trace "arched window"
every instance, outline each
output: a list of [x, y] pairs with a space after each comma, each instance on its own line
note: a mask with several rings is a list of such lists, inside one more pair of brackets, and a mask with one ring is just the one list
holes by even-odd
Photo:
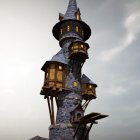
[[77, 119], [78, 121], [81, 117], [82, 116], [81, 113], [78, 113], [77, 115]]

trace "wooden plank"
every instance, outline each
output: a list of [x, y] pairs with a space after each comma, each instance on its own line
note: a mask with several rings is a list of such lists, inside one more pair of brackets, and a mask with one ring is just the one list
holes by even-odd
[[100, 113], [93, 112], [91, 113], [86, 115], [80, 119], [81, 121], [86, 119], [90, 119], [92, 117], [99, 115]]

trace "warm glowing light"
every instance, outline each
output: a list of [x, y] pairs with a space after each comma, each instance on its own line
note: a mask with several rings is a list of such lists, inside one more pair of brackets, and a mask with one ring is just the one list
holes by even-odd
[[57, 67], [60, 69], [58, 70], [62, 70], [62, 66]]
[[78, 85], [78, 84], [75, 80], [73, 83], [73, 87], [77, 87]]
[[92, 85], [89, 85], [89, 88], [92, 89]]
[[76, 26], [76, 32], [80, 31], [79, 30], [78, 26]]
[[70, 31], [70, 26], [68, 24], [67, 29], [67, 31]]

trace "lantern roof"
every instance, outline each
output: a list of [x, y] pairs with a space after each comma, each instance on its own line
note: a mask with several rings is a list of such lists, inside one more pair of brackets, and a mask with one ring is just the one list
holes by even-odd
[[63, 49], [61, 49], [57, 54], [53, 56], [51, 60], [45, 62], [45, 63], [41, 69], [41, 70], [45, 71], [45, 69], [46, 65], [47, 65], [52, 62], [63, 63], [61, 64], [68, 65], [68, 63], [64, 55]]
[[52, 57], [51, 61], [56, 61], [67, 65], [68, 63], [64, 53], [63, 48], [57, 53], [57, 54]]
[[91, 84], [96, 86], [97, 88], [97, 85], [92, 81], [90, 80], [92, 79], [90, 79], [84, 74], [83, 73], [81, 81], [83, 85], [84, 84]]

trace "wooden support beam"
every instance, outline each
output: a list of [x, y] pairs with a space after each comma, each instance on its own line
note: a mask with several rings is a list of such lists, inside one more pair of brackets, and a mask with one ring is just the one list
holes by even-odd
[[81, 124], [80, 125], [80, 121], [78, 126], [79, 127], [77, 127], [74, 135], [73, 137], [74, 139], [79, 129]]
[[79, 140], [83, 140], [84, 136], [85, 133], [84, 133], [86, 129], [86, 123], [84, 123], [84, 126], [81, 137]]
[[50, 97], [51, 101], [52, 114], [52, 124], [53, 126], [55, 122], [54, 121], [54, 108], [53, 97]]
[[50, 100], [48, 96], [47, 97], [48, 107], [49, 109], [50, 121], [52, 125], [52, 113], [50, 104]]
[[88, 100], [84, 106], [84, 108], [83, 106], [84, 113], [91, 100]]
[[82, 140], [86, 140], [89, 133], [94, 123], [95, 122], [92, 122], [89, 127], [87, 131], [84, 139]]

